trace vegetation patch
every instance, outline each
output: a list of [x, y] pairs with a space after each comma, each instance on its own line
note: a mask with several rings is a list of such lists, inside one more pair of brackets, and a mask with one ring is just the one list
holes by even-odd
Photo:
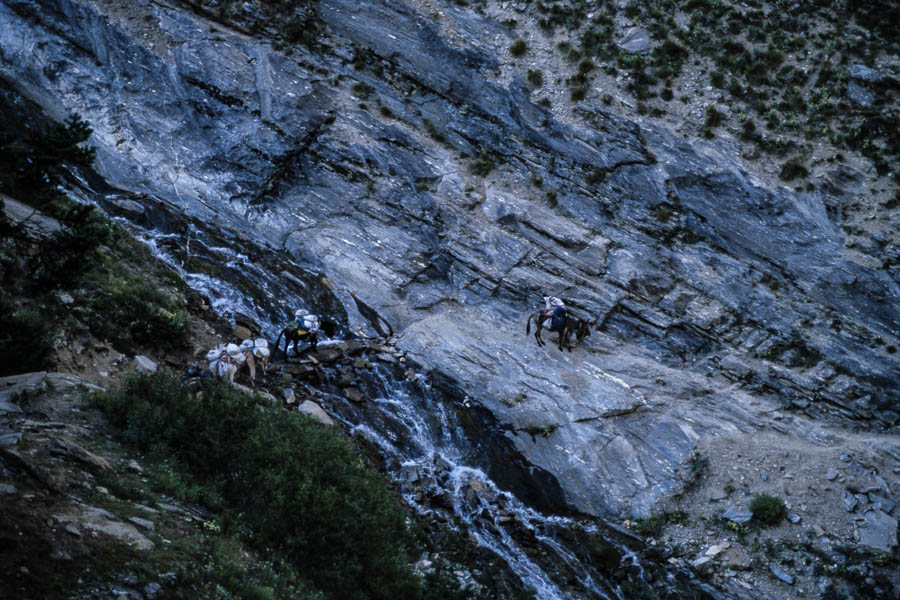
[[800, 178], [805, 178], [809, 175], [809, 171], [800, 157], [796, 157], [787, 161], [783, 164], [779, 173], [779, 177], [784, 181], [791, 181]]
[[[318, 588], [334, 598], [429, 598], [424, 584], [408, 567], [416, 543], [397, 502], [377, 473], [366, 466], [359, 452], [335, 432], [303, 415], [279, 410], [261, 410], [255, 399], [222, 385], [208, 384], [198, 395], [186, 391], [176, 376], [162, 373], [153, 375], [136, 374], [126, 379], [120, 390], [96, 396], [96, 404], [103, 409], [121, 440], [145, 455], [145, 461], [154, 465], [155, 481], [191, 500], [203, 500], [222, 513], [217, 525], [225, 535], [240, 536], [258, 551], [289, 563]], [[194, 481], [198, 489], [185, 491], [177, 481]], [[158, 475], [161, 468], [177, 475], [167, 482]]]
[[26, 307], [15, 310], [0, 303], [0, 377], [24, 372], [39, 371], [48, 367], [53, 350], [49, 320], [36, 309]]
[[688, 521], [688, 516], [684, 511], [677, 511], [660, 513], [645, 519], [635, 519], [631, 521], [631, 530], [638, 535], [648, 537], [659, 537], [667, 524], [672, 524], [685, 525]]
[[754, 519], [765, 525], [775, 525], [787, 516], [787, 509], [784, 501], [780, 498], [767, 494], [757, 494], [751, 500], [749, 507]]
[[469, 165], [468, 169], [471, 174], [482, 177], [487, 176], [495, 167], [494, 159], [490, 152], [486, 150], [482, 150], [474, 160]]
[[528, 46], [526, 41], [522, 38], [518, 38], [510, 45], [509, 50], [511, 55], [517, 58], [524, 56], [528, 51]]

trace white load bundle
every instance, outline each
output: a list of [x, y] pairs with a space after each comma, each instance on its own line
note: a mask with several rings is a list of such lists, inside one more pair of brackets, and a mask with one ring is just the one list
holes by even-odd
[[235, 363], [239, 365], [243, 363], [246, 359], [246, 358], [240, 347], [236, 344], [230, 342], [226, 347], [226, 351], [228, 355]]
[[319, 319], [317, 315], [310, 314], [303, 316], [303, 326], [308, 332], [312, 333], [316, 333], [319, 328]]
[[[206, 360], [210, 363], [218, 360], [224, 352], [225, 348], [224, 344], [220, 344], [206, 354]], [[212, 365], [210, 365], [210, 369], [212, 370]]]
[[319, 316], [309, 313], [303, 309], [298, 309], [295, 313], [295, 317], [300, 321], [303, 328], [310, 333], [316, 333], [319, 328]]
[[268, 347], [268, 343], [266, 339], [262, 338], [257, 338], [259, 339], [254, 340], [252, 351], [253, 355], [257, 358], [268, 358], [270, 355], [270, 351]]
[[248, 338], [243, 341], [240, 347], [241, 351], [245, 353], [245, 356], [249, 351], [255, 358], [269, 358], [270, 353], [267, 340], [263, 338], [252, 339]]

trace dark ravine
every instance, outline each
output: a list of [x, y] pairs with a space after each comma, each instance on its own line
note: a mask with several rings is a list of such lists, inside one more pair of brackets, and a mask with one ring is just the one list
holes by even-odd
[[[896, 435], [900, 394], [900, 273], [896, 247], [873, 235], [867, 267], [844, 255], [844, 234], [829, 207], [857, 191], [861, 172], [835, 171], [830, 190], [800, 193], [772, 185], [742, 168], [726, 143], [682, 139], [649, 123], [637, 123], [588, 105], [580, 125], [531, 102], [524, 82], [492, 83], [498, 65], [492, 36], [508, 42], [506, 29], [469, 11], [444, 6], [464, 50], [412, 2], [323, 0], [318, 4], [326, 27], [319, 49], [275, 50], [272, 30], [248, 26], [264, 17], [248, 8], [238, 30], [187, 3], [69, 0], [4, 0], [0, 5], [0, 78], [52, 118], [78, 112], [93, 125], [98, 171], [111, 185], [134, 194], [129, 205], [153, 218], [152, 197], [234, 235], [289, 254], [297, 264], [334, 282], [328, 308], [347, 315], [347, 331], [374, 333], [387, 322], [411, 359], [464, 393], [497, 424], [509, 443], [537, 472], [551, 474], [560, 491], [540, 500], [597, 516], [646, 516], [684, 485], [674, 473], [687, 462], [698, 440], [773, 432], [810, 446], [824, 445], [829, 427]], [[524, 335], [524, 318], [548, 291], [563, 296], [576, 311], [597, 318], [602, 327], [571, 355], [539, 348]], [[485, 177], [473, 175], [469, 167], [479, 156], [495, 166]], [[258, 298], [260, 320], [275, 321], [279, 309]], [[791, 412], [793, 421], [776, 423], [767, 416], [775, 408]], [[873, 437], [874, 450], [895, 462], [888, 443]], [[287, 293], [304, 297], [311, 288], [285, 283]]]

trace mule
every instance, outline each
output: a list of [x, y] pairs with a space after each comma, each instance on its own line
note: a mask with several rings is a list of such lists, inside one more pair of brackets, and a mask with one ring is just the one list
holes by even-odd
[[268, 341], [263, 338], [247, 338], [239, 347], [245, 358], [245, 362], [250, 372], [250, 379], [251, 383], [255, 388], [256, 376], [256, 367], [258, 363], [264, 375], [267, 372], [270, 354], [268, 347]]
[[[302, 329], [290, 327], [285, 327], [280, 333], [275, 343], [275, 353], [280, 349], [280, 342], [283, 335], [285, 339], [284, 353], [285, 361], [288, 356], [288, 349], [291, 343], [294, 342], [294, 355], [299, 357], [299, 342], [304, 341], [309, 343], [312, 351], [316, 351], [318, 340], [317, 332], [307, 332]], [[329, 337], [333, 337], [335, 325], [335, 323], [327, 319], [322, 319], [319, 330], [324, 332]]]
[[[558, 348], [562, 352], [564, 342], [567, 349], [571, 352], [574, 346], [590, 335], [590, 328], [594, 324], [586, 320], [570, 316], [566, 316], [564, 320], [562, 328], [559, 329]], [[541, 332], [545, 326], [545, 322], [553, 318], [549, 315], [547, 315], [541, 310], [529, 315], [526, 326], [526, 334], [530, 334], [531, 321], [534, 320], [536, 328], [535, 334], [535, 338], [539, 346], [543, 346], [545, 343], [542, 339]], [[574, 334], [576, 338], [574, 344], [570, 343], [570, 338]]]

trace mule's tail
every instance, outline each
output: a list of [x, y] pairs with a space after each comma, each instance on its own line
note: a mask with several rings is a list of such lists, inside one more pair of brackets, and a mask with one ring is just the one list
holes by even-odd
[[526, 335], [530, 334], [530, 329], [531, 321], [534, 316], [533, 314], [530, 314], [527, 320], [526, 327]]

